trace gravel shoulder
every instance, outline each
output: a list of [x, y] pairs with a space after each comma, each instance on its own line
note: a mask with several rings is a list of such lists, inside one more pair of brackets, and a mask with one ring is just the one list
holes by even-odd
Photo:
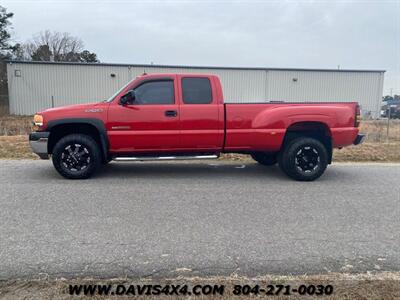
[[[381, 272], [373, 274], [341, 274], [288, 276], [279, 276], [271, 275], [252, 278], [235, 276], [223, 277], [214, 277], [200, 278], [186, 277], [172, 278], [160, 280], [148, 279], [137, 279], [119, 278], [96, 280], [87, 278], [85, 279], [66, 279], [50, 280], [46, 279], [38, 280], [22, 280], [0, 281], [0, 297], [7, 299], [70, 299], [69, 290], [69, 285], [107, 285], [112, 284], [114, 288], [118, 285], [123, 285], [127, 287], [131, 285], [153, 285], [157, 284], [164, 285], [187, 285], [190, 287], [197, 285], [224, 285], [224, 296], [205, 296], [200, 298], [215, 299], [249, 299], [250, 295], [242, 296], [233, 295], [234, 285], [247, 285], [252, 286], [259, 285], [262, 287], [273, 284], [290, 285], [293, 287], [297, 287], [301, 285], [333, 285], [333, 294], [330, 296], [322, 296], [323, 299], [400, 299], [400, 273]], [[171, 299], [171, 296], [136, 296], [134, 297], [122, 297], [125, 299]], [[321, 296], [301, 296], [294, 294], [290, 296], [290, 299], [322, 299]], [[97, 295], [90, 298], [95, 299], [120, 299], [120, 296], [112, 296], [102, 297]], [[288, 299], [287, 296], [272, 296], [268, 297], [263, 294], [262, 299]], [[186, 299], [191, 297], [180, 297]]]

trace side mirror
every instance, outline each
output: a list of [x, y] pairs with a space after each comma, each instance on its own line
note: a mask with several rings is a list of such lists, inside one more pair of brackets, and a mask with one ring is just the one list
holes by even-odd
[[134, 102], [136, 97], [135, 92], [134, 90], [130, 90], [124, 95], [120, 98], [120, 103], [121, 105], [125, 105], [130, 104]]

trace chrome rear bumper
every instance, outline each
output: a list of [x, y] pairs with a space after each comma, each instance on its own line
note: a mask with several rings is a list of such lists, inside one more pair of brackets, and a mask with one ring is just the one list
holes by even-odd
[[29, 140], [30, 146], [33, 152], [38, 155], [41, 159], [48, 159], [48, 138], [50, 133], [48, 132], [34, 132], [29, 135]]

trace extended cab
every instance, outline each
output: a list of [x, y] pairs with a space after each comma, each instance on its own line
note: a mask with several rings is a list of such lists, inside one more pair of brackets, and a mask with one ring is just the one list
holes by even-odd
[[101, 163], [105, 164], [112, 160], [120, 161], [145, 160], [217, 158], [221, 153], [236, 153], [249, 154], [261, 165], [271, 165], [278, 163], [283, 172], [295, 180], [310, 181], [321, 176], [332, 159], [332, 149], [361, 143], [364, 136], [359, 134], [360, 109], [357, 103], [268, 103], [224, 104], [222, 88], [218, 77], [213, 75], [185, 74], [144, 74], [126, 85], [108, 100], [99, 103], [76, 105], [44, 110], [34, 116], [34, 129], [29, 138], [33, 151], [45, 160], [51, 154], [54, 167], [62, 176], [73, 179], [90, 177]]

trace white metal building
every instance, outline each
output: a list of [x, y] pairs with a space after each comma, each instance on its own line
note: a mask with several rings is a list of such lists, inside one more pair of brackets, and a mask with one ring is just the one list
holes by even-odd
[[364, 114], [370, 115], [375, 118], [379, 117], [383, 88], [384, 70], [291, 69], [267, 68], [196, 67], [188, 66], [174, 66], [80, 63], [39, 62], [9, 61], [7, 65], [10, 113], [20, 115], [30, 115], [47, 108], [73, 104], [93, 102], [105, 100], [124, 84], [144, 72], [149, 73], [210, 73], [219, 75], [224, 91], [225, 102], [263, 102], [274, 101], [297, 102], [327, 102], [358, 101], [361, 105]]

